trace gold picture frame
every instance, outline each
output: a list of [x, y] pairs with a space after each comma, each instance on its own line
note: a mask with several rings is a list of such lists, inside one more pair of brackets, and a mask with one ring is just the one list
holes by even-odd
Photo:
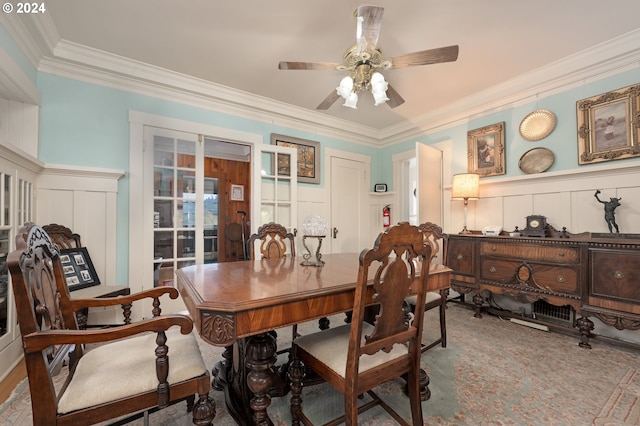
[[505, 122], [501, 122], [469, 131], [468, 132], [468, 173], [476, 173], [483, 177], [502, 175], [506, 174], [505, 159]]
[[640, 95], [640, 85], [633, 85], [578, 101], [576, 105], [577, 112], [578, 142], [579, 153], [578, 164], [582, 165], [640, 156], [640, 115], [639, 111]]
[[[271, 134], [271, 144], [274, 145], [295, 148], [297, 151], [297, 182], [320, 184], [320, 143], [314, 141], [277, 134]], [[287, 160], [282, 162], [278, 161], [277, 168], [279, 175], [289, 175], [290, 171], [290, 166]]]

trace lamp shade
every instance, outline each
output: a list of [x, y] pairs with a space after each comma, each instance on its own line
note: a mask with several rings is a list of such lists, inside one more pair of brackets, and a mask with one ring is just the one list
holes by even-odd
[[457, 174], [453, 176], [452, 195], [453, 199], [479, 199], [479, 174], [471, 173], [464, 173], [462, 174]]

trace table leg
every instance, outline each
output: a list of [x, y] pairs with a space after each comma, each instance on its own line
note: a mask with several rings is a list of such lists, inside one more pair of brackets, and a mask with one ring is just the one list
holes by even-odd
[[276, 342], [274, 337], [268, 333], [262, 333], [249, 338], [247, 342], [245, 357], [245, 362], [249, 371], [247, 375], [247, 387], [254, 394], [250, 401], [250, 406], [253, 411], [253, 424], [262, 426], [265, 425], [271, 426], [273, 424], [267, 413], [267, 409], [271, 402], [271, 398], [268, 392], [273, 383], [274, 375], [272, 368], [277, 360], [276, 353]]

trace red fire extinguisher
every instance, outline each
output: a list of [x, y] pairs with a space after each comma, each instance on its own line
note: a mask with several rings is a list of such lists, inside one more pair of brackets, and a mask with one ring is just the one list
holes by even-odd
[[391, 223], [390, 216], [390, 205], [386, 205], [383, 209], [383, 226], [386, 228], [390, 226], [390, 221]]

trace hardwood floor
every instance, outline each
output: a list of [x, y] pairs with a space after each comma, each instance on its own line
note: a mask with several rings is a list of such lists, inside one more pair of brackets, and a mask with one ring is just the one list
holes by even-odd
[[18, 365], [14, 368], [0, 384], [0, 405], [7, 400], [11, 393], [15, 388], [23, 379], [27, 377], [26, 370], [26, 366], [23, 358]]

